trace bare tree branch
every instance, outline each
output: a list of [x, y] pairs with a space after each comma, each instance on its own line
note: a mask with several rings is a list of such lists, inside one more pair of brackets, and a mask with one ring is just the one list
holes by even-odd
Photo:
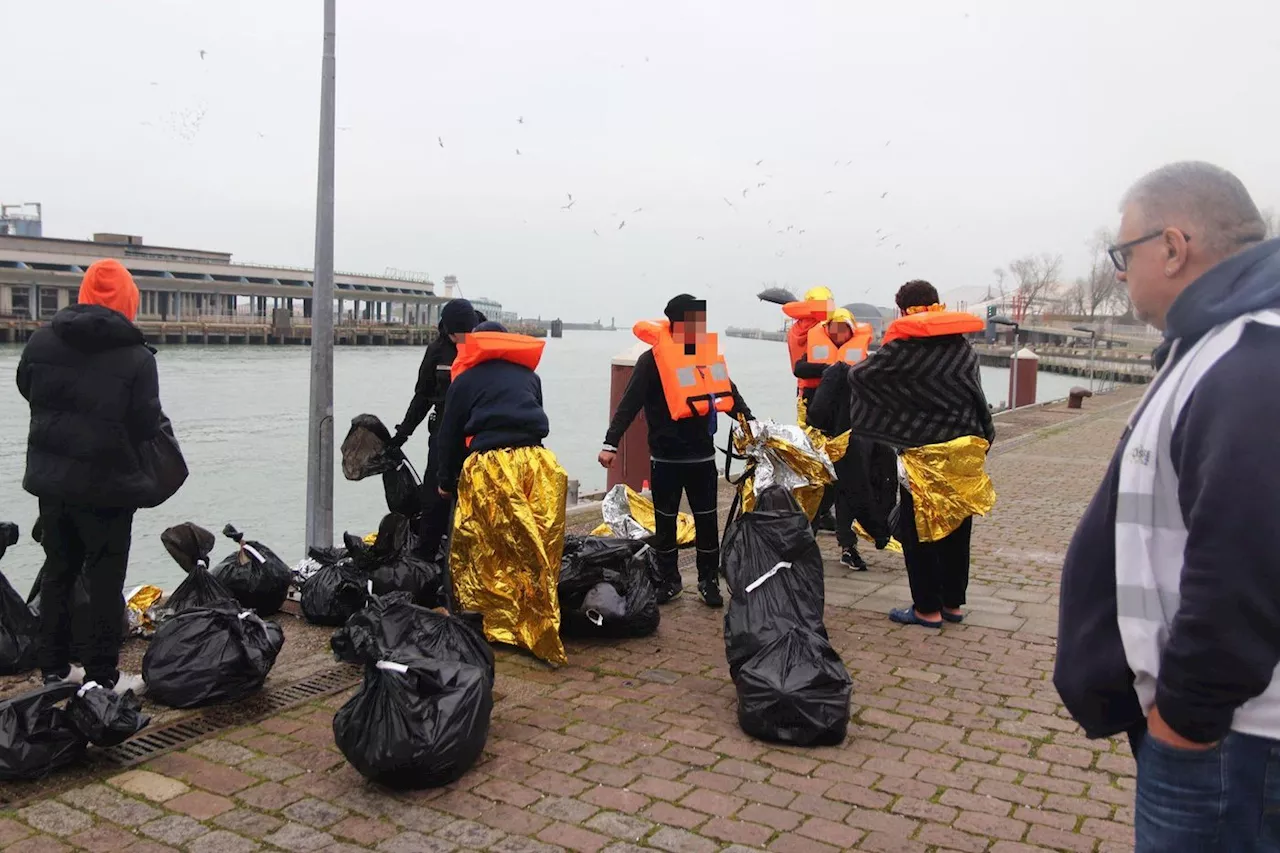
[[1031, 255], [1012, 261], [1008, 269], [1017, 283], [1016, 293], [1021, 299], [1025, 315], [1033, 315], [1038, 311], [1043, 311], [1046, 303], [1050, 301], [1059, 282], [1063, 260], [1061, 255], [1053, 255], [1046, 253], [1037, 256]]

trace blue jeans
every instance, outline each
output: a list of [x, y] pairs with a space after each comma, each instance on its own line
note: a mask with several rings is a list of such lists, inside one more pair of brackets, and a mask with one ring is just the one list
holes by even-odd
[[1201, 751], [1179, 749], [1160, 742], [1149, 735], [1130, 738], [1137, 743], [1136, 840], [1135, 853], [1280, 853], [1280, 741], [1232, 732], [1216, 747]]

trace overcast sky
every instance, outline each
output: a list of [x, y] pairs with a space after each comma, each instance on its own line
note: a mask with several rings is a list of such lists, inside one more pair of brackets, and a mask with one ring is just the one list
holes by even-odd
[[[711, 324], [774, 325], [779, 313], [753, 298], [762, 283], [832, 286], [839, 300], [887, 303], [902, 280], [924, 276], [946, 290], [991, 282], [991, 270], [1029, 252], [1062, 252], [1072, 277], [1087, 263], [1085, 242], [1097, 227], [1115, 224], [1117, 199], [1140, 174], [1171, 159], [1209, 159], [1238, 173], [1262, 207], [1280, 205], [1275, 87], [1280, 83], [1280, 5], [1265, 2], [950, 0], [906, 2], [486, 2], [338, 0], [337, 268], [374, 273], [392, 267], [458, 277], [466, 296], [488, 295], [527, 315], [629, 320], [658, 313], [668, 296], [686, 290], [710, 299]], [[0, 0], [7, 82], [0, 90], [4, 128], [0, 201], [43, 201], [46, 236], [85, 238], [95, 229], [140, 234], [150, 243], [231, 251], [238, 259], [310, 266], [313, 259], [321, 20], [320, 0]]]

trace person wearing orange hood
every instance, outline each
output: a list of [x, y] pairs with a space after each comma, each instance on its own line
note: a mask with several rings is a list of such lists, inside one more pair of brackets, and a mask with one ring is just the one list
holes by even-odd
[[[139, 448], [156, 437], [163, 429], [156, 360], [135, 323], [140, 293], [129, 272], [115, 259], [93, 263], [85, 273], [76, 304], [58, 311], [51, 324], [36, 331], [23, 349], [16, 375], [18, 389], [31, 406], [24, 489], [38, 498], [45, 561], [40, 580], [41, 634], [40, 666], [46, 683], [92, 680], [102, 687], [140, 692], [144, 685], [138, 675], [121, 675], [118, 668], [124, 606], [123, 589], [130, 551], [133, 517], [138, 508], [156, 505], [156, 485], [140, 459]], [[70, 608], [73, 585], [82, 574], [86, 582], [92, 617], [83, 667], [72, 667]]]
[[827, 363], [811, 363], [808, 357], [809, 343], [809, 333], [815, 328], [827, 322], [836, 308], [832, 292], [827, 287], [819, 286], [807, 290], [802, 301], [788, 303], [783, 306], [784, 313], [794, 321], [788, 329], [787, 342], [792, 373], [797, 379], [798, 410], [801, 424], [805, 422], [804, 414], [818, 388]]

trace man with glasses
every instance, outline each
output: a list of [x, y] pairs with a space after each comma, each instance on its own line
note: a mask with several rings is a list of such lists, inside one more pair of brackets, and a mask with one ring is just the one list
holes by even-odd
[[1063, 565], [1055, 684], [1069, 710], [1091, 738], [1126, 733], [1137, 762], [1136, 851], [1280, 850], [1280, 677], [1280, 540], [1274, 531], [1280, 472], [1275, 440], [1280, 426], [1280, 240], [1267, 240], [1265, 223], [1242, 183], [1232, 173], [1202, 162], [1167, 165], [1141, 179], [1124, 198], [1119, 239], [1109, 252], [1139, 318], [1163, 331], [1164, 340], [1154, 354], [1159, 373], [1132, 418], [1100, 488], [1081, 520]]

